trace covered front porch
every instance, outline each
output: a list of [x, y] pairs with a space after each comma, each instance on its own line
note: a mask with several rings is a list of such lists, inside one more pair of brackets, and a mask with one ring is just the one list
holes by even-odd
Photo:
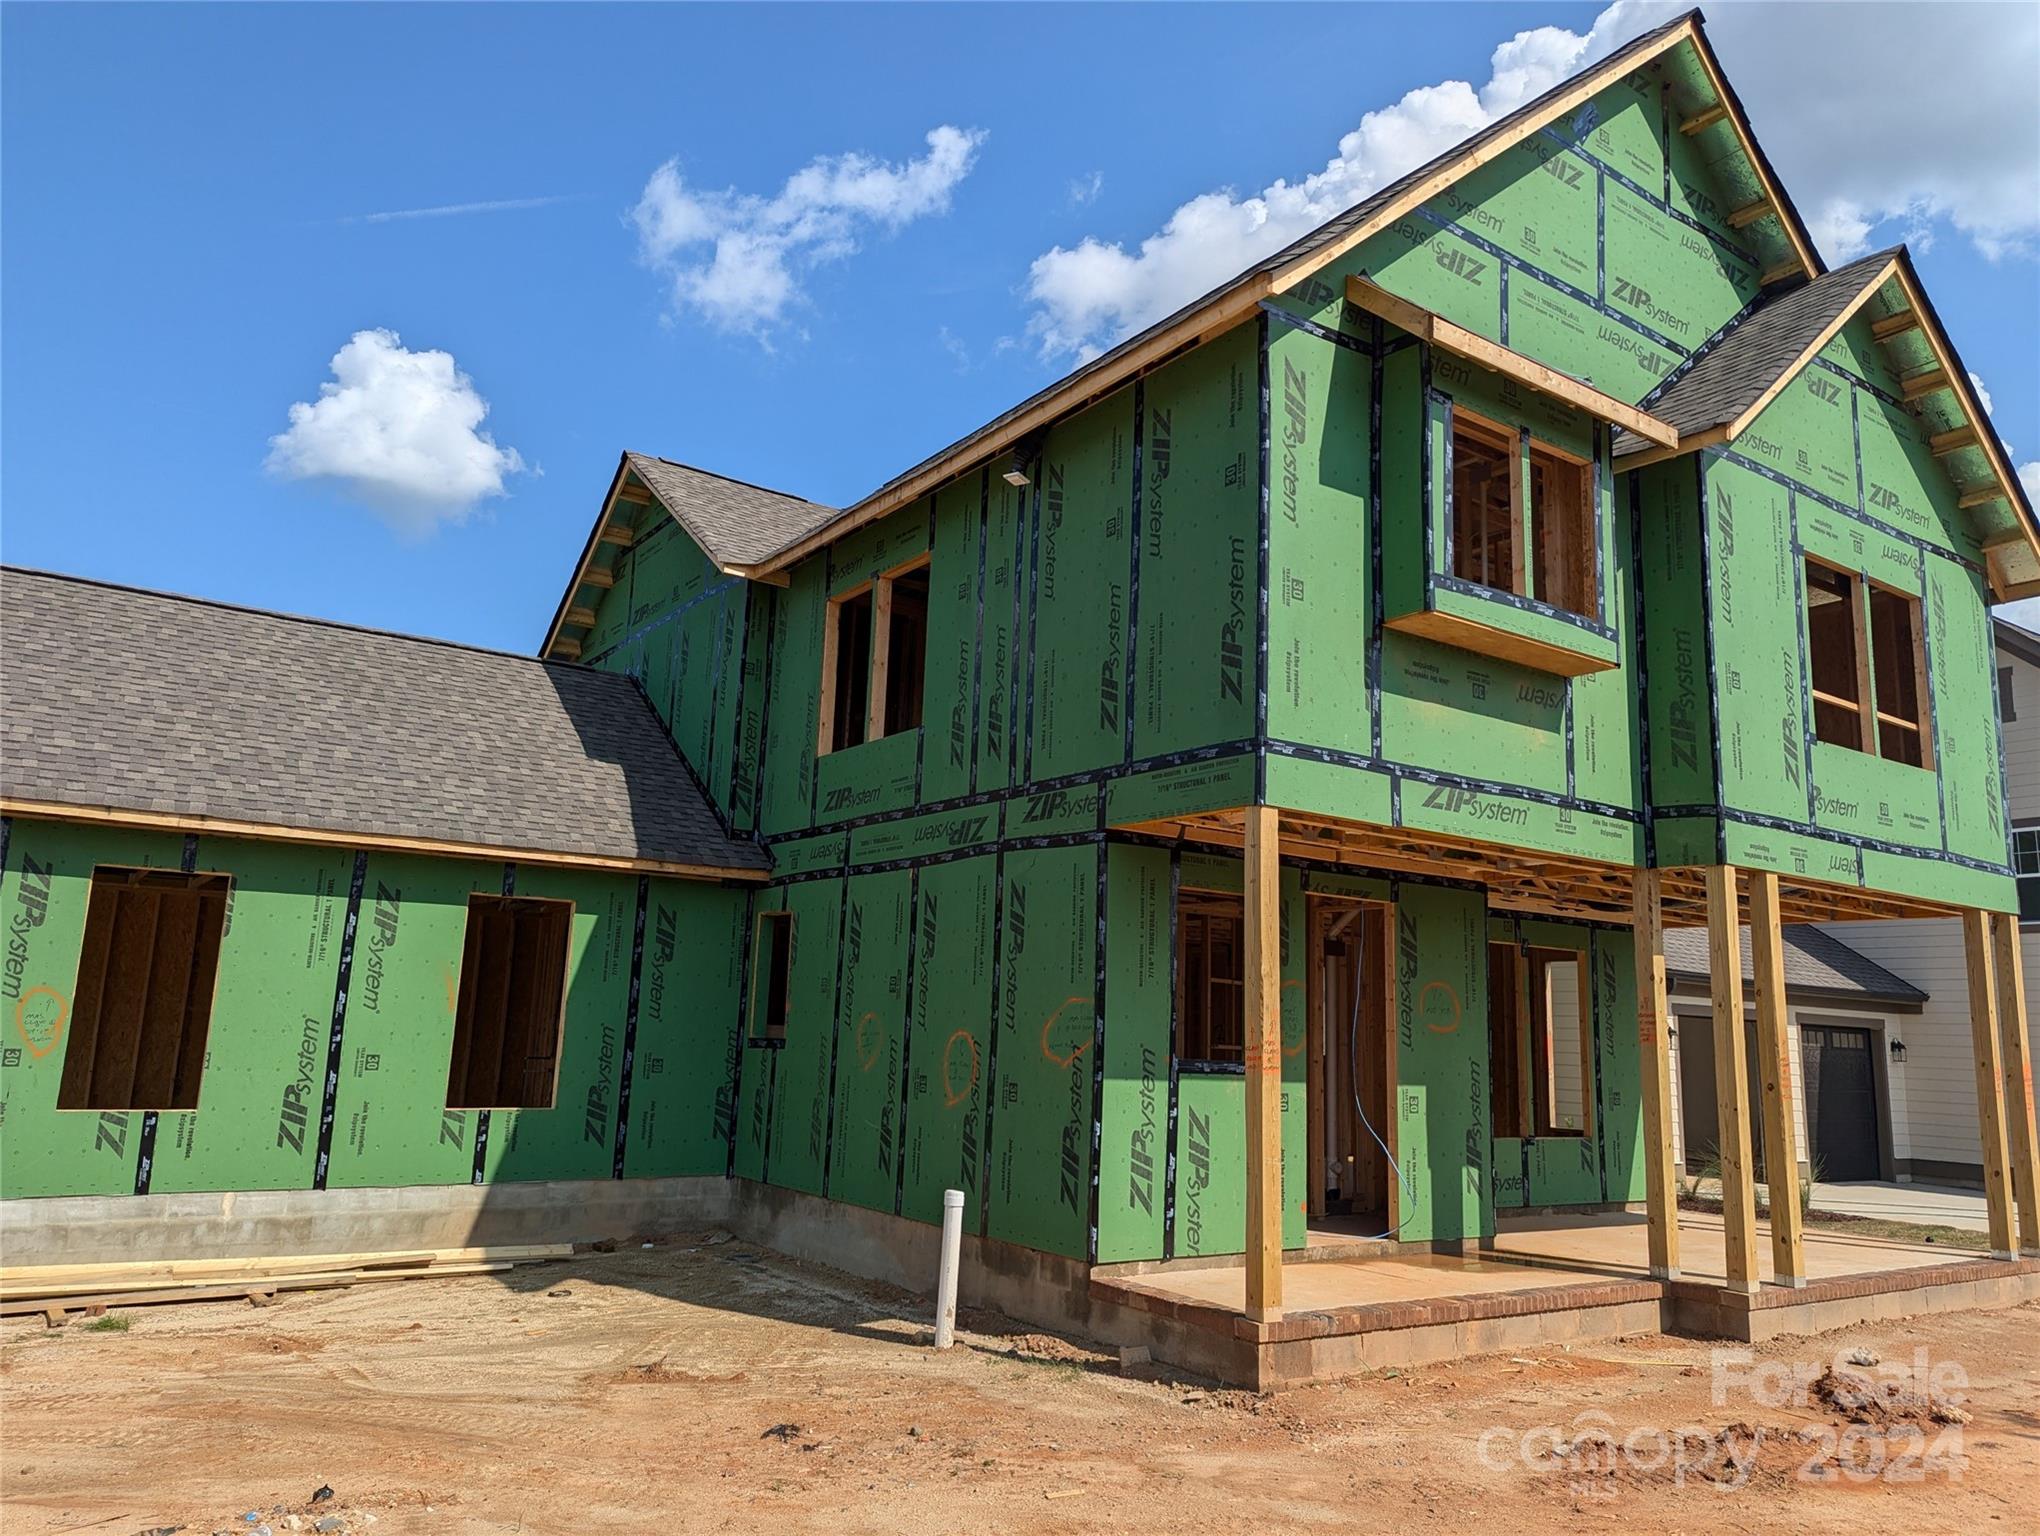
[[[1204, 1359], [1222, 1336], [1239, 1372], [1264, 1386], [1407, 1359], [1480, 1352], [1581, 1335], [1670, 1329], [1741, 1339], [1828, 1328], [1898, 1311], [2004, 1303], [2040, 1293], [2040, 1174], [2015, 918], [1726, 864], [1657, 870], [1257, 807], [1144, 823], [1136, 831], [1242, 853], [1246, 1000], [1246, 1243], [1238, 1260], [1094, 1271], [1093, 1300], [1150, 1318], [1165, 1358], [1171, 1343]], [[1320, 1224], [1307, 1248], [1282, 1248], [1283, 1208], [1311, 1196], [1283, 1186], [1280, 870], [1282, 862], [1482, 888], [1491, 914], [1592, 922], [1634, 955], [1639, 1092], [1625, 1112], [1640, 1119], [1641, 1210], [1498, 1217], [1490, 1193], [1481, 1237], [1339, 1245]], [[1989, 1218], [1989, 1258], [1959, 1256], [1946, 1249], [1803, 1230], [1780, 928], [1787, 922], [1931, 916], [1963, 923]], [[1667, 923], [1707, 929], [1714, 1018], [1739, 1022], [1746, 1006], [1739, 928], [1751, 927], [1757, 1059], [1751, 1073], [1741, 1028], [1716, 1027], [1722, 1208], [1714, 1218], [1678, 1212], [1664, 934]], [[1462, 1159], [1424, 1175], [1482, 1182], [1495, 1144], [1398, 1146], [1393, 1112], [1383, 1127], [1392, 1168]], [[1760, 1219], [1752, 1170], [1757, 1149], [1778, 1176], [1767, 1219]], [[1393, 995], [1403, 967], [1388, 965], [1384, 1014], [1407, 1030], [1412, 1011]], [[1388, 1180], [1384, 1235], [1398, 1235], [1404, 1178]], [[1391, 891], [1385, 932], [1398, 937]]]
[[1721, 1217], [1680, 1214], [1677, 1239], [1685, 1268], [1676, 1280], [1652, 1274], [1648, 1217], [1640, 1213], [1502, 1218], [1492, 1242], [1462, 1254], [1403, 1250], [1344, 1254], [1328, 1243], [1291, 1257], [1283, 1271], [1285, 1307], [1278, 1319], [1253, 1320], [1245, 1313], [1246, 1266], [1243, 1262], [1135, 1273], [1100, 1268], [1091, 1278], [1091, 1302], [1148, 1331], [1162, 1357], [1267, 1391], [1347, 1374], [1506, 1350], [1527, 1350], [1648, 1332], [1674, 1332], [1756, 1343], [1781, 1334], [1815, 1333], [1878, 1318], [2040, 1300], [2040, 1256], [1998, 1261], [1947, 1248], [1825, 1233], [1806, 1234], [1798, 1284], [1778, 1286], [1766, 1243], [1758, 1244], [1761, 1288], [1752, 1294], [1729, 1289], [1729, 1235]]

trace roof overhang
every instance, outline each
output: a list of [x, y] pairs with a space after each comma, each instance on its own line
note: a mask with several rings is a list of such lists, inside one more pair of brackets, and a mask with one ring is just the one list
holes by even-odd
[[1383, 318], [1421, 341], [1577, 409], [1598, 420], [1618, 426], [1664, 448], [1674, 448], [1680, 439], [1673, 426], [1630, 404], [1464, 328], [1434, 312], [1396, 296], [1365, 277], [1348, 276], [1346, 297], [1355, 307]]
[[1406, 177], [1404, 185], [1350, 229], [1288, 262], [1265, 264], [1214, 291], [1072, 374], [992, 423], [951, 445], [765, 560], [732, 573], [764, 580], [858, 528], [887, 515], [1012, 448], [1028, 435], [1122, 387], [1136, 377], [1253, 317], [1263, 302], [1340, 259], [1447, 187], [1579, 107], [1618, 79], [1685, 43], [1692, 46], [1715, 100], [1693, 106], [1679, 127], [1691, 135], [1725, 126], [1735, 135], [1762, 190], [1760, 217], [1776, 217], [1790, 254], [1761, 277], [1768, 284], [1802, 272], [1810, 278], [1825, 270], [1800, 218], [1756, 143], [1745, 114], [1712, 53], [1697, 9], [1616, 52], [1447, 159]]
[[[1903, 251], [1884, 265], [1756, 399], [1733, 420], [1679, 436], [1672, 445], [1661, 444], [1619, 457], [1617, 468], [1631, 470], [1711, 447], [1731, 445], [1876, 295], [1894, 285], [1900, 303], [1873, 323], [1873, 334], [1888, 347], [1917, 330], [1931, 352], [1932, 365], [1901, 375], [1907, 404], [1944, 392], [1952, 396], [1962, 421], [1931, 439], [1933, 448], [1957, 489], [1960, 510], [1969, 511], [1999, 500], [2009, 506], [2013, 527], [1982, 542], [1988, 576], [1997, 602], [2040, 596], [2040, 526], [1990, 418]], [[1971, 448], [1977, 450], [1987, 474], [1981, 480], [1965, 485], [1949, 463], [1952, 455]]]
[[87, 824], [121, 826], [142, 830], [353, 848], [431, 856], [565, 866], [594, 870], [641, 873], [693, 879], [762, 882], [770, 876], [767, 870], [604, 855], [569, 851], [466, 843], [396, 835], [243, 821], [205, 816], [0, 797], [0, 815]]

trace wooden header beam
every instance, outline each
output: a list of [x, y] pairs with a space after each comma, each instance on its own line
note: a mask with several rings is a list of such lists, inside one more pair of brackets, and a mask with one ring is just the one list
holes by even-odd
[[1387, 320], [1422, 341], [1456, 355], [1582, 411], [1596, 419], [1617, 425], [1651, 442], [1671, 448], [1678, 444], [1678, 433], [1670, 425], [1632, 405], [1466, 329], [1395, 294], [1364, 277], [1350, 276], [1347, 280], [1347, 299], [1357, 307]]
[[376, 850], [458, 858], [554, 865], [598, 870], [660, 874], [692, 879], [764, 882], [768, 871], [659, 860], [567, 852], [503, 844], [485, 844], [380, 833], [288, 826], [220, 818], [24, 800], [0, 797], [0, 815], [221, 837]]

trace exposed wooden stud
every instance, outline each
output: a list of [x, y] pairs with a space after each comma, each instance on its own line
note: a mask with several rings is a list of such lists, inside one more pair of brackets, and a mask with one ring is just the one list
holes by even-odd
[[1930, 451], [1938, 458], [1979, 444], [1980, 439], [1974, 424], [1965, 424], [1935, 435], [1929, 438]]
[[1912, 401], [1952, 387], [1949, 377], [1943, 369], [1936, 367], [1904, 377], [1901, 382], [1901, 393], [1903, 400]]
[[1888, 342], [1908, 331], [1920, 327], [1921, 321], [1918, 311], [1910, 307], [1873, 320], [1871, 324], [1872, 338], [1880, 342]]
[[831, 752], [834, 747], [836, 716], [836, 676], [840, 621], [840, 598], [825, 603], [820, 674], [820, 694], [818, 704], [816, 754], [818, 758]]
[[1681, 133], [1688, 136], [1694, 135], [1727, 118], [1729, 108], [1723, 103], [1718, 103], [1682, 121], [1679, 126]]
[[568, 607], [561, 622], [566, 626], [592, 630], [597, 621], [597, 615], [594, 609], [583, 606]]
[[1279, 814], [1275, 806], [1259, 805], [1247, 808], [1244, 858], [1246, 1139], [1247, 1146], [1245, 1311], [1251, 1321], [1274, 1321], [1282, 1314], [1282, 1222], [1281, 1090]]
[[[2007, 499], [2007, 493], [2003, 486], [1993, 484], [1983, 488], [1963, 493], [1958, 500], [1958, 509], [1969, 510]], [[2023, 543], [2023, 537], [2015, 534], [2004, 539], [2005, 543]]]
[[885, 735], [886, 697], [889, 689], [891, 621], [893, 601], [893, 585], [890, 578], [881, 578], [873, 583], [873, 613], [870, 646], [870, 668], [864, 741], [876, 741]]
[[652, 504], [655, 500], [653, 493], [645, 487], [634, 482], [627, 481], [617, 491], [617, 500], [642, 505]]
[[1790, 257], [1763, 271], [1758, 279], [1760, 288], [1767, 287], [1808, 269], [1798, 257]]
[[552, 641], [547, 654], [550, 658], [568, 661], [578, 661], [582, 654], [582, 646], [579, 640], [570, 636], [559, 636]]
[[1671, 1084], [1672, 1042], [1662, 918], [1662, 871], [1650, 869], [1639, 871], [1634, 885], [1633, 914], [1638, 1003], [1638, 1034], [1641, 1056], [1649, 1261], [1653, 1277], [1674, 1280], [1679, 1276], [1678, 1186], [1673, 1153], [1674, 1114]]
[[1806, 1283], [1798, 1156], [1794, 1112], [1797, 1099], [1790, 1050], [1792, 1031], [1788, 1017], [1778, 876], [1771, 871], [1749, 872], [1749, 900], [1764, 1145], [1774, 1277], [1780, 1284], [1798, 1289]]
[[1758, 1290], [1751, 1128], [1744, 1019], [1737, 870], [1731, 865], [1713, 865], [1705, 871], [1716, 1098], [1718, 1105], [1718, 1157], [1723, 1209], [1727, 1289], [1748, 1294]]
[[1998, 1018], [2002, 1043], [2001, 1077], [2008, 1124], [2008, 1145], [2013, 1201], [2019, 1221], [2018, 1248], [2026, 1255], [2040, 1256], [2040, 1126], [2036, 1126], [2035, 1090], [2018, 917], [1999, 912], [1991, 916], [1992, 952]]
[[1614, 668], [1618, 663], [1588, 656], [1527, 637], [1461, 615], [1432, 610], [1406, 614], [1384, 621], [1387, 627], [1562, 676], [1581, 676]]
[[628, 524], [611, 522], [604, 525], [599, 534], [600, 541], [628, 548], [635, 542], [635, 532]]
[[613, 568], [591, 566], [581, 574], [577, 584], [605, 590], [613, 588], [616, 580], [616, 574]]
[[1726, 219], [1730, 227], [1739, 230], [1767, 216], [1775, 214], [1777, 210], [1771, 199], [1767, 195], [1730, 212]]
[[2011, 1258], [2016, 1247], [2013, 1231], [2007, 1129], [2001, 1076], [2003, 1059], [1997, 1013], [1998, 1004], [1990, 931], [1992, 914], [1972, 908], [1963, 912], [1966, 971], [1990, 1246], [1994, 1257]]

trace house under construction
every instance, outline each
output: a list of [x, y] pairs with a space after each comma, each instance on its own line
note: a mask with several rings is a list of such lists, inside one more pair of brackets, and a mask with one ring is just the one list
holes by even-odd
[[[967, 1192], [969, 1294], [1252, 1383], [1536, 1339], [1673, 1326], [1743, 1337], [1845, 1321], [1894, 1292], [1916, 1308], [2040, 1296], [2040, 1196], [1989, 604], [2040, 592], [2040, 524], [1903, 248], [1828, 269], [1752, 135], [1694, 14], [1653, 31], [846, 508], [829, 507], [626, 452], [535, 659], [20, 571], [7, 572], [0, 1182], [9, 1262], [410, 1247], [471, 1238], [611, 1236], [706, 1216], [844, 1265], [924, 1283], [945, 1187]], [[1964, 921], [1993, 1258], [1876, 1258], [1800, 1230], [1780, 924], [1949, 915]], [[1723, 1212], [1682, 1226], [1675, 1204], [1663, 928], [1705, 927], [1716, 1021], [1743, 1018], [1741, 924], [1751, 925], [1758, 1092], [1740, 1027], [1716, 1027]], [[1771, 1223], [1759, 1224], [1750, 1164], [1771, 1168]], [[1482, 1254], [1478, 1283], [1450, 1284], [1453, 1255]]]

